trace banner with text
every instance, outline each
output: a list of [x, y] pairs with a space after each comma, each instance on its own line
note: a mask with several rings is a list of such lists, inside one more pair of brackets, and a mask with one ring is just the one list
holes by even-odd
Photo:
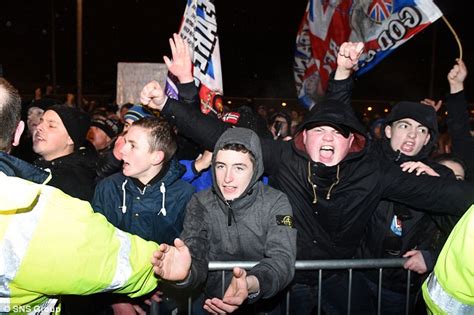
[[325, 92], [330, 74], [336, 68], [337, 54], [340, 46], [344, 41], [359, 42], [364, 42], [365, 48], [358, 65], [356, 74], [360, 75], [370, 70], [384, 58], [401, 45], [442, 16], [442, 12], [438, 8], [431, 0], [309, 0], [296, 40], [296, 45], [294, 69], [297, 93], [300, 101], [306, 108], [311, 108]]
[[[216, 12], [214, 4], [214, 0], [188, 0], [181, 24], [179, 34], [190, 46], [193, 65], [193, 73], [196, 85], [199, 89], [199, 93], [201, 100], [201, 108], [203, 112], [214, 111], [222, 111], [222, 103], [223, 87], [219, 43], [217, 28]], [[174, 98], [178, 99], [177, 80], [169, 73], [167, 78], [166, 91], [167, 95]]]

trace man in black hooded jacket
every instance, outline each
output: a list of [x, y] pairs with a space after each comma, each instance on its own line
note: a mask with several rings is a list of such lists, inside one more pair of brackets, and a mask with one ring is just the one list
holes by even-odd
[[[351, 72], [363, 48], [362, 44], [342, 44], [338, 57], [338, 67], [328, 87], [328, 93], [333, 98], [323, 101], [307, 115], [292, 141], [285, 142], [261, 139], [265, 172], [272, 177], [274, 187], [286, 193], [294, 212], [295, 226], [298, 230], [297, 247], [297, 260], [342, 259], [354, 257], [368, 221], [382, 198], [437, 212], [461, 214], [474, 202], [474, 186], [446, 178], [420, 177], [402, 172], [399, 166], [367, 154], [368, 142], [365, 130], [350, 106]], [[174, 120], [181, 132], [210, 150], [227, 126], [200, 114], [197, 109], [166, 98], [158, 82], [151, 82], [142, 89], [141, 102], [162, 111], [164, 117]], [[296, 272], [292, 291], [291, 312], [308, 315], [317, 302], [315, 295], [318, 280], [316, 272]], [[177, 65], [183, 56], [175, 48], [172, 59]], [[325, 305], [323, 296], [323, 306], [328, 312], [332, 312], [331, 305]], [[336, 288], [340, 283], [337, 278], [333, 283]], [[323, 286], [327, 285], [332, 282], [325, 280]]]
[[[433, 216], [415, 209], [403, 204], [382, 200], [378, 205], [367, 226], [366, 232], [356, 257], [365, 259], [376, 258], [395, 258], [406, 257], [405, 268], [415, 272], [412, 276], [411, 297], [421, 288], [422, 279], [421, 275], [432, 269], [444, 241], [447, 237], [454, 224], [450, 219], [458, 219], [445, 216]], [[447, 176], [455, 179], [454, 175], [448, 168], [429, 159], [430, 154], [436, 142], [438, 133], [437, 116], [434, 108], [421, 103], [411, 102], [400, 102], [394, 106], [386, 119], [384, 137], [372, 144], [370, 151], [377, 158], [391, 162], [409, 172], [414, 172], [419, 176]], [[386, 269], [383, 274], [382, 301], [381, 305], [383, 314], [399, 314], [404, 312], [405, 308], [407, 273], [402, 269]], [[353, 300], [360, 307], [364, 307], [364, 313], [376, 312], [374, 307], [377, 294], [378, 271], [370, 271], [364, 272], [369, 288], [368, 292], [372, 292], [371, 296], [363, 298], [359, 296]], [[415, 299], [410, 299], [411, 308]], [[438, 228], [443, 226], [443, 232]]]

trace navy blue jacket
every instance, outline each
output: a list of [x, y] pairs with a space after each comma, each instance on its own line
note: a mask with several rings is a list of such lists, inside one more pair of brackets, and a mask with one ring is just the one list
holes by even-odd
[[[194, 187], [180, 179], [184, 171], [182, 166], [176, 160], [171, 160], [169, 168], [159, 181], [147, 185], [142, 189], [129, 177], [120, 172], [106, 178], [97, 184], [92, 204], [95, 211], [101, 213], [115, 226], [123, 230], [139, 236], [147, 240], [162, 243], [173, 244], [174, 239], [179, 236], [182, 229], [186, 205], [194, 192]], [[164, 199], [164, 210], [161, 208]]]

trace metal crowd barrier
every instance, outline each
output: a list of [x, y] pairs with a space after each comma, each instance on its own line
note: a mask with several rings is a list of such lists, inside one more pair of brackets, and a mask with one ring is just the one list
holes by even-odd
[[[381, 314], [382, 275], [383, 269], [388, 268], [402, 268], [406, 259], [401, 258], [395, 259], [358, 259], [336, 260], [324, 260], [296, 261], [295, 266], [296, 270], [313, 270], [318, 273], [319, 280], [318, 285], [318, 307], [317, 314], [321, 315], [321, 304], [322, 278], [323, 270], [347, 270], [349, 273], [348, 281], [347, 314], [351, 314], [352, 284], [352, 273], [354, 269], [378, 269], [379, 273], [378, 280], [377, 307], [377, 314]], [[249, 270], [259, 262], [241, 261], [213, 261], [209, 263], [209, 271], [222, 271], [222, 296], [226, 288], [225, 287], [225, 272], [231, 270], [235, 267], [240, 267]], [[407, 270], [407, 284], [405, 306], [405, 314], [409, 315], [409, 306], [411, 274], [410, 270]], [[290, 291], [286, 295], [286, 314], [290, 314]], [[190, 297], [188, 300], [188, 314], [192, 314], [191, 310], [192, 302]]]

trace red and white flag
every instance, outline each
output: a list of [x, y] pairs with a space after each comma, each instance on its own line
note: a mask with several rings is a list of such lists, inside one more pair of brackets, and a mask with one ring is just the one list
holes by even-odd
[[294, 67], [296, 85], [298, 97], [305, 107], [311, 108], [325, 92], [330, 73], [336, 69], [338, 48], [344, 41], [363, 42], [365, 46], [365, 50], [360, 59], [357, 69], [357, 75], [367, 72], [398, 47], [442, 16], [441, 12], [431, 0], [309, 0], [296, 40], [295, 62]]

